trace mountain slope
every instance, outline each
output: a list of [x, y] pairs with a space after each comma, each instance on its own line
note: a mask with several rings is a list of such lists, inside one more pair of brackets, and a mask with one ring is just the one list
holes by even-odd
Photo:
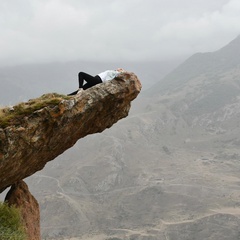
[[145, 95], [148, 99], [148, 108], [158, 112], [158, 109], [164, 108], [172, 113], [177, 119], [176, 121], [184, 121], [188, 125], [198, 127], [209, 130], [215, 128], [216, 131], [226, 131], [238, 128], [237, 119], [239, 116], [240, 98], [240, 61], [239, 57], [240, 51], [240, 36], [226, 46], [216, 52], [210, 53], [196, 54], [188, 59], [175, 70], [154, 86], [147, 91]]
[[227, 45], [219, 50], [215, 52], [203, 53], [197, 53], [192, 56], [170, 73], [168, 75], [146, 92], [148, 96], [153, 94], [156, 95], [165, 93], [169, 91], [173, 91], [178, 88], [182, 87], [190, 82], [195, 78], [202, 76], [210, 80], [215, 79], [222, 76], [221, 75], [233, 70], [239, 69], [240, 65], [239, 55], [240, 53], [240, 36], [239, 36]]

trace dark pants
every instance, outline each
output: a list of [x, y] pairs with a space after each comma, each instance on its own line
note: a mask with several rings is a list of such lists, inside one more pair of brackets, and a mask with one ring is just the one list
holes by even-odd
[[[101, 78], [97, 75], [96, 76], [92, 76], [86, 73], [82, 72], [81, 71], [78, 75], [79, 84], [79, 88], [83, 88], [84, 90], [89, 88], [100, 83], [102, 83], [102, 82]], [[83, 85], [85, 79], [86, 83], [86, 84]]]
[[[102, 83], [102, 82], [101, 78], [97, 75], [96, 76], [92, 76], [88, 74], [83, 72], [79, 72], [78, 77], [79, 84], [79, 88], [83, 88], [85, 90], [91, 87], [100, 83]], [[76, 91], [75, 91], [67, 95], [73, 95], [77, 94], [78, 90]], [[86, 84], [83, 85], [84, 81], [85, 79]]]

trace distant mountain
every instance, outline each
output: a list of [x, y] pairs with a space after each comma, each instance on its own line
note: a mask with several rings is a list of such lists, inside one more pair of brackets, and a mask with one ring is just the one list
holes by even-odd
[[240, 36], [239, 36], [227, 45], [219, 50], [215, 52], [201, 53], [197, 53], [192, 56], [180, 65], [173, 71], [155, 85], [147, 92], [149, 95], [156, 94], [162, 94], [168, 91], [173, 91], [178, 88], [182, 87], [190, 81], [197, 77], [204, 77], [210, 80], [212, 79], [216, 79], [229, 71], [238, 69], [240, 65], [240, 57], [239, 59], [240, 51]]
[[[197, 124], [209, 129], [209, 128], [224, 129], [229, 128], [234, 129], [238, 126], [238, 122], [240, 101], [240, 57], [240, 37], [237, 38], [221, 49], [212, 53], [195, 54], [151, 88], [146, 91], [145, 95], [149, 100], [148, 108], [150, 107], [156, 110], [164, 106], [169, 111], [171, 111], [174, 116], [178, 117], [178, 116], [192, 126]], [[228, 122], [231, 121], [235, 121], [235, 125]]]

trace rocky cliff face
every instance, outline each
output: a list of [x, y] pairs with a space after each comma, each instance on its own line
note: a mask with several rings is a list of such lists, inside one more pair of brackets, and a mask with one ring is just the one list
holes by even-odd
[[[136, 75], [132, 73], [125, 72], [113, 80], [106, 83], [97, 85], [73, 97], [57, 97], [57, 101], [51, 101], [54, 95], [47, 95], [43, 98], [50, 98], [47, 105], [41, 108], [36, 108], [37, 103], [42, 99], [34, 99], [35, 108], [31, 108], [32, 100], [24, 104], [24, 113], [19, 114], [15, 117], [9, 118], [7, 124], [5, 123], [0, 126], [0, 193], [7, 187], [33, 174], [44, 167], [47, 162], [52, 160], [69, 148], [75, 144], [77, 140], [89, 134], [101, 132], [105, 129], [110, 127], [120, 119], [127, 116], [130, 108], [131, 101], [136, 98], [141, 89], [141, 84]], [[14, 116], [14, 111], [18, 110], [19, 106], [11, 108], [11, 116]]]

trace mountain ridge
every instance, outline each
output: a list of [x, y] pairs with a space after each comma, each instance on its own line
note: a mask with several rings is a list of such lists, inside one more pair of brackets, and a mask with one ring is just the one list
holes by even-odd
[[192, 79], [200, 74], [206, 74], [210, 75], [214, 73], [219, 75], [224, 72], [228, 71], [237, 67], [240, 65], [239, 57], [240, 51], [240, 36], [239, 36], [225, 46], [218, 50], [214, 52], [202, 53], [197, 53], [191, 56], [165, 77], [145, 92], [146, 97], [152, 94], [156, 95], [160, 93], [161, 94], [171, 89], [172, 90], [182, 86]]

